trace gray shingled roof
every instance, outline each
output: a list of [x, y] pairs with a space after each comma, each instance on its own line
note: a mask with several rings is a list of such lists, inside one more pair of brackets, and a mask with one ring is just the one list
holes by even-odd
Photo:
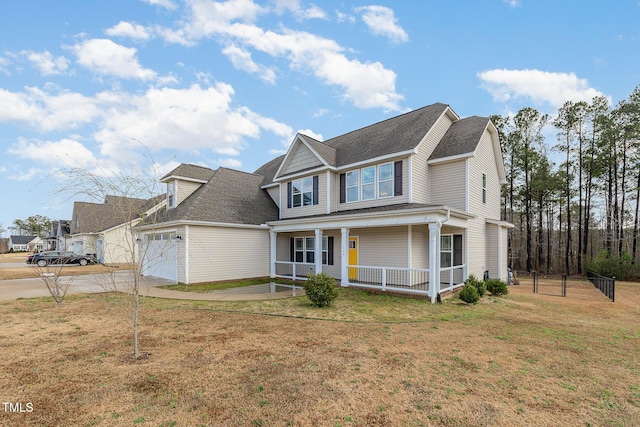
[[88, 202], [74, 202], [73, 215], [71, 226], [71, 234], [88, 233], [94, 233], [106, 230], [125, 223], [136, 218], [142, 213], [150, 209], [164, 199], [165, 195], [161, 195], [148, 199], [132, 198], [117, 196], [107, 195], [103, 204]]
[[27, 236], [14, 235], [10, 236], [13, 245], [22, 245], [27, 244], [33, 240], [37, 238], [37, 236]]
[[[243, 172], [221, 167], [215, 173], [207, 183], [203, 185], [173, 209], [162, 210], [158, 215], [157, 221], [161, 222], [180, 221], [196, 221], [259, 225], [269, 221], [278, 219], [278, 209], [266, 191], [260, 188], [264, 180], [264, 176]], [[148, 223], [151, 219], [144, 222]]]
[[266, 163], [256, 170], [253, 174], [259, 175], [264, 177], [263, 185], [265, 185], [273, 182], [273, 178], [285, 156], [286, 155], [282, 155]]
[[414, 149], [448, 107], [446, 104], [436, 103], [374, 124], [325, 141], [325, 144], [336, 149], [336, 166], [342, 166], [382, 156]]
[[167, 174], [159, 180], [163, 181], [172, 176], [176, 176], [198, 180], [203, 181], [209, 181], [215, 172], [216, 171], [206, 167], [191, 164], [187, 164], [183, 163]]
[[445, 158], [474, 152], [490, 119], [486, 117], [473, 116], [468, 118], [462, 119], [452, 124], [431, 155], [430, 160]]

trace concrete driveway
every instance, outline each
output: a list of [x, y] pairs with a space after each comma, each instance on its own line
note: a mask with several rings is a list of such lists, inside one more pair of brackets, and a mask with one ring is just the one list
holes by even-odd
[[[113, 280], [109, 275], [101, 274], [70, 276], [64, 276], [60, 278], [62, 283], [70, 280], [70, 285], [68, 290], [68, 294], [88, 293], [99, 293], [111, 290], [116, 290], [126, 292], [126, 284], [130, 274], [126, 272], [118, 272], [113, 275]], [[25, 279], [18, 279], [4, 280], [0, 281], [0, 300], [12, 300], [21, 298], [45, 297], [50, 295], [44, 284], [43, 280], [39, 278], [29, 278]], [[163, 279], [143, 277], [141, 282], [143, 289], [172, 283]], [[115, 284], [116, 289], [111, 285]]]
[[[208, 293], [185, 292], [158, 288], [160, 286], [175, 283], [169, 280], [152, 277], [142, 277], [140, 294], [151, 297], [183, 300], [216, 301], [249, 300], [265, 300], [292, 297], [304, 295], [304, 290], [298, 287], [284, 290], [275, 290], [273, 285], [265, 284], [267, 289], [258, 293], [251, 293], [243, 292], [242, 288], [238, 288]], [[63, 281], [70, 280], [68, 294], [99, 293], [110, 291], [129, 292], [127, 285], [130, 280], [130, 272], [116, 272], [113, 276], [106, 274], [99, 274], [72, 276], [64, 276], [59, 280]], [[44, 284], [43, 280], [39, 278], [30, 278], [26, 279], [0, 280], [0, 300], [14, 300], [20, 298], [46, 297], [50, 295]]]

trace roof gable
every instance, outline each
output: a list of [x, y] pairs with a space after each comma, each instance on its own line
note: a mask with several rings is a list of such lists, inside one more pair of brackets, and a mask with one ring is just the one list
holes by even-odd
[[160, 179], [161, 182], [167, 182], [173, 179], [180, 179], [194, 181], [203, 183], [208, 181], [216, 171], [206, 167], [190, 164], [182, 163], [173, 170]]
[[132, 198], [120, 196], [107, 195], [103, 204], [89, 202], [74, 202], [73, 215], [71, 226], [70, 234], [95, 233], [110, 229], [138, 218], [143, 214], [164, 201], [164, 195], [155, 196], [148, 199]]
[[453, 123], [434, 150], [429, 159], [431, 161], [454, 157], [459, 157], [467, 154], [472, 155], [479, 143], [481, 138], [489, 123], [489, 119], [485, 117], [473, 116], [471, 117], [459, 120]]
[[336, 156], [335, 148], [329, 146], [306, 135], [301, 134], [297, 134], [284, 157], [274, 177], [276, 180], [280, 177], [311, 169], [318, 167], [335, 166]]

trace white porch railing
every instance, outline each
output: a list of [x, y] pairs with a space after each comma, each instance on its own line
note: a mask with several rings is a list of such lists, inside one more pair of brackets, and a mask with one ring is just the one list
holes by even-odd
[[420, 294], [429, 294], [429, 269], [418, 269], [354, 265], [348, 265], [348, 283], [356, 286], [376, 289]]
[[306, 280], [309, 274], [315, 273], [314, 269], [315, 265], [314, 263], [304, 263], [284, 261], [275, 261], [276, 269], [275, 273], [276, 277], [287, 278], [297, 280]]
[[466, 274], [466, 265], [460, 265], [456, 266], [442, 268], [440, 270], [440, 292], [452, 291], [453, 290], [464, 285], [464, 282]]

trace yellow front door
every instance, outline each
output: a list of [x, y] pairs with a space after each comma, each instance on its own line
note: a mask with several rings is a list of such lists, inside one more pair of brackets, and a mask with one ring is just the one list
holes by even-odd
[[[348, 260], [348, 265], [358, 265], [358, 237], [349, 237]], [[350, 280], [358, 278], [358, 268], [349, 268], [348, 277]]]

